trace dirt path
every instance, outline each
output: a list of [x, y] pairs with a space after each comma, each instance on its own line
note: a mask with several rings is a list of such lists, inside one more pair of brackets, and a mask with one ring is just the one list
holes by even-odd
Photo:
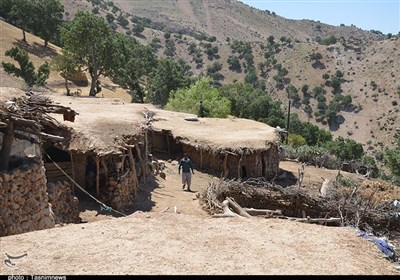
[[[118, 218], [101, 214], [94, 217], [96, 206], [80, 214], [91, 222], [83, 224], [73, 224], [55, 228], [0, 238], [0, 255], [9, 254], [15, 256], [27, 253], [27, 257], [14, 261], [15, 266], [10, 267], [0, 263], [0, 274], [114, 275], [256, 275], [392, 275], [400, 274], [394, 269], [394, 264], [384, 259], [382, 254], [373, 243], [356, 236], [355, 230], [351, 228], [328, 227], [276, 219], [212, 218], [201, 209], [196, 196], [198, 192], [207, 187], [208, 183], [219, 178], [195, 169], [192, 188], [194, 193], [183, 191], [176, 161], [166, 162], [166, 179], [157, 176], [139, 191], [135, 204], [136, 212], [126, 217]], [[294, 172], [299, 165], [288, 163], [285, 170]], [[176, 205], [177, 213], [173, 212]]]

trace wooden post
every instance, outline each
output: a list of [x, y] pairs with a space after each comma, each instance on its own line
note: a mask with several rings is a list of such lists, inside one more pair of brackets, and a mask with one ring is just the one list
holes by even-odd
[[169, 135], [170, 134], [166, 134], [167, 142], [168, 156], [170, 156], [171, 155], [170, 150]]
[[106, 183], [107, 185], [108, 179], [108, 170], [107, 165], [105, 161], [106, 161], [106, 158], [102, 158], [101, 161], [101, 165], [104, 169], [105, 171]]
[[241, 164], [243, 156], [243, 152], [241, 150], [241, 156], [239, 160], [238, 167], [238, 180], [241, 180]]
[[224, 178], [227, 178], [228, 172], [229, 174], [229, 169], [227, 167], [227, 159], [228, 155], [226, 152], [224, 160], [224, 167], [223, 165], [224, 171]]
[[100, 194], [99, 187], [99, 164], [100, 160], [98, 156], [97, 155], [95, 160], [96, 164], [96, 194], [98, 198], [99, 196], [99, 192]]
[[[74, 181], [76, 181], [75, 178], [74, 166], [73, 159], [73, 155], [71, 149], [70, 152], [71, 163], [72, 173], [72, 177]], [[75, 189], [75, 185], [74, 182], [71, 182], [72, 188], [72, 193], [75, 194], [74, 189]]]
[[200, 169], [202, 169], [202, 158], [203, 160], [202, 152], [203, 150], [201, 146], [200, 147]]

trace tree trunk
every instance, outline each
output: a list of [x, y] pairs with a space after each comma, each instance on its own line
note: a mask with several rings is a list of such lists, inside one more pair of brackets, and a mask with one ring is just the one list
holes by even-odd
[[65, 79], [65, 85], [67, 93], [67, 97], [68, 96], [70, 95], [70, 91], [68, 85], [68, 81], [66, 77]]
[[23, 31], [23, 39], [22, 40], [26, 43], [27, 42], [26, 38], [25, 29], [21, 30]]
[[10, 121], [4, 135], [0, 152], [0, 171], [7, 171], [9, 168], [9, 162], [12, 146], [12, 145], [14, 138], [14, 130], [13, 123], [14, 122]]
[[96, 95], [95, 89], [97, 80], [97, 76], [94, 72], [92, 75], [91, 84], [89, 95], [90, 96], [91, 96], [95, 97]]
[[48, 40], [44, 40], [45, 44], [44, 45], [46, 48], [48, 45]]

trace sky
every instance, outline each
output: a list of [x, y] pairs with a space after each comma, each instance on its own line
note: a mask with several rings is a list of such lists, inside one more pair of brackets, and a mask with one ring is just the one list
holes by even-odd
[[309, 19], [336, 26], [343, 24], [349, 26], [352, 24], [359, 28], [366, 30], [375, 30], [380, 31], [384, 34], [392, 33], [394, 35], [400, 33], [400, 0], [309, 0], [239, 0], [244, 3], [261, 10], [269, 10], [271, 13], [274, 12], [278, 15], [288, 19]]

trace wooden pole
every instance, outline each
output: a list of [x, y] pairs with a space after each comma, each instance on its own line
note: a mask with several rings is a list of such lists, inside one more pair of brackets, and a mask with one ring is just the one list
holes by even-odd
[[96, 194], [98, 198], [99, 196], [99, 192], [100, 194], [99, 187], [99, 164], [100, 160], [98, 156], [97, 155], [95, 160], [96, 164]]
[[[72, 171], [72, 177], [74, 181], [76, 181], [75, 178], [74, 166], [73, 157], [72, 151], [70, 150], [71, 165]], [[75, 185], [74, 182], [71, 182], [72, 188], [72, 193], [75, 194], [74, 189], [75, 189]]]
[[201, 145], [200, 147], [200, 169], [202, 169], [202, 165], [203, 157], [202, 153], [203, 151]]
[[253, 217], [247, 212], [237, 203], [232, 199], [228, 197], [226, 199], [234, 210], [241, 216], [249, 218]]
[[287, 131], [286, 140], [286, 144], [288, 144], [289, 129], [290, 123], [290, 110], [291, 102], [289, 99], [288, 110], [287, 125]]
[[170, 152], [170, 147], [169, 138], [169, 134], [166, 134], [167, 142], [168, 155], [169, 157], [171, 153]]

